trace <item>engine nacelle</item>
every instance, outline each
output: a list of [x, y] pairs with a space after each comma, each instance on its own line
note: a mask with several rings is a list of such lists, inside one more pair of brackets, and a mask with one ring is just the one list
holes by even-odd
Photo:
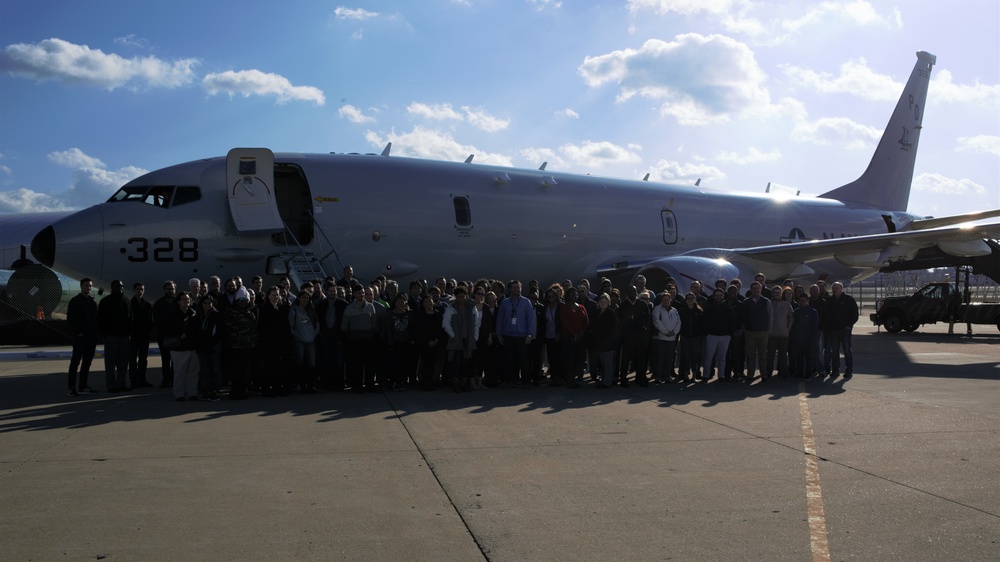
[[643, 275], [646, 279], [646, 286], [656, 292], [664, 291], [667, 277], [673, 277], [681, 294], [687, 292], [691, 282], [697, 280], [708, 290], [714, 287], [716, 280], [725, 278], [727, 282], [735, 278], [740, 278], [746, 286], [751, 282], [757, 272], [748, 266], [722, 258], [713, 258], [698, 256], [672, 256], [653, 261], [640, 268], [635, 275]]

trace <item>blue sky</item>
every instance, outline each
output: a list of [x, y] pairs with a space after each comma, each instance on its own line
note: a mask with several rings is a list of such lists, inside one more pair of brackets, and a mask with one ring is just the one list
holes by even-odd
[[743, 0], [640, 0], [609, 2], [538, 0], [427, 0], [419, 2], [124, 2], [0, 1], [0, 213], [75, 209], [101, 202], [125, 182], [146, 171], [194, 159], [220, 155], [237, 146], [265, 146], [277, 152], [378, 152], [391, 140], [394, 155], [461, 160], [536, 168], [545, 160], [550, 170], [655, 180], [737, 191], [800, 192], [814, 196], [855, 179], [865, 168], [920, 49], [936, 55], [909, 210], [934, 217], [1000, 207], [1000, 9], [996, 0], [919, 1], [750, 2]]

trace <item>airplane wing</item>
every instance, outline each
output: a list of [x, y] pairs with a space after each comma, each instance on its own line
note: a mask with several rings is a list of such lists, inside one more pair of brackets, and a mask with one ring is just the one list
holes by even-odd
[[916, 220], [910, 223], [909, 229], [914, 230], [919, 230], [982, 220], [1000, 216], [1000, 209], [984, 211], [962, 215]]
[[862, 236], [733, 249], [733, 253], [744, 257], [774, 264], [795, 264], [831, 258], [851, 267], [880, 267], [890, 262], [910, 258], [921, 248], [937, 246], [947, 254], [963, 257], [970, 257], [990, 254], [991, 249], [984, 239], [991, 238], [1000, 238], [1000, 222], [983, 225], [959, 225]]

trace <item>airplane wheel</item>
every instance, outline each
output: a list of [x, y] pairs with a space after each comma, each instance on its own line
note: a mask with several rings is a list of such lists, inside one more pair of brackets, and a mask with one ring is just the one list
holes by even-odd
[[919, 326], [919, 324], [912, 324], [907, 326], [903, 329], [908, 332], [912, 332], [916, 330]]
[[898, 333], [904, 328], [904, 320], [901, 314], [897, 312], [891, 312], [885, 316], [883, 324], [888, 332], [893, 333]]

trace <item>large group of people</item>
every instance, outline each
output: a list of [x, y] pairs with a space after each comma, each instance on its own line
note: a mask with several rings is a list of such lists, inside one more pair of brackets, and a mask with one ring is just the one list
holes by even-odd
[[652, 384], [767, 381], [773, 376], [785, 378], [839, 377], [843, 354], [845, 380], [853, 377], [852, 328], [859, 316], [857, 304], [838, 281], [828, 294], [824, 280], [812, 285], [776, 284], [768, 288], [764, 274], [758, 274], [745, 292], [740, 279], [718, 279], [710, 292], [696, 280], [684, 291], [669, 277], [658, 295], [650, 290], [640, 274], [633, 285], [616, 289], [607, 278], [592, 292], [589, 280], [551, 283], [489, 280], [461, 281], [439, 277], [432, 283], [412, 280], [404, 293], [396, 282], [380, 276], [363, 285], [348, 266], [341, 277], [306, 281], [294, 292], [288, 276], [266, 289], [260, 275], [245, 286], [241, 277], [190, 279], [185, 290], [178, 292], [175, 281], [164, 281], [162, 296], [150, 303], [142, 283], [134, 283], [131, 298], [125, 296], [123, 281], [113, 280], [110, 293], [98, 303], [91, 294], [92, 280], [81, 280], [81, 292], [70, 301], [67, 318], [74, 337], [68, 378], [69, 396], [94, 393], [88, 377], [97, 344], [103, 340], [107, 391], [112, 393], [153, 386], [146, 378], [150, 342], [157, 341], [161, 357], [161, 388], [171, 388], [176, 401], [218, 400], [227, 388], [229, 399], [316, 392], [320, 390], [364, 392], [447, 388], [457, 392], [496, 388], [558, 386], [575, 389], [587, 384], [597, 388]]

